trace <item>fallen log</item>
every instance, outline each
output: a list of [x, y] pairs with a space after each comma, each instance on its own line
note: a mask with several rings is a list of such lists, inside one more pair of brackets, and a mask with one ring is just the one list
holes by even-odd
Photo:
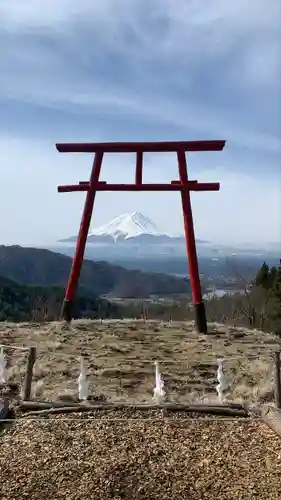
[[94, 409], [119, 409], [130, 408], [138, 410], [165, 409], [173, 411], [188, 411], [189, 407], [193, 409], [189, 411], [197, 411], [194, 409], [211, 408], [222, 408], [238, 410], [245, 410], [245, 406], [237, 403], [232, 403], [220, 405], [195, 404], [191, 405], [189, 404], [165, 403], [161, 405], [151, 404], [140, 404], [118, 403], [108, 403], [102, 402], [98, 403], [94, 401], [88, 400], [86, 404], [79, 402], [51, 401], [28, 401], [19, 402], [18, 409], [25, 410], [39, 410], [55, 408], [75, 407], [80, 408], [83, 406]]
[[281, 410], [276, 408], [272, 406], [266, 406], [262, 409], [261, 416], [262, 420], [278, 435], [281, 437]]
[[24, 401], [26, 400], [22, 401], [18, 404], [17, 408], [21, 410], [39, 410], [55, 408], [70, 407], [79, 407], [82, 405], [78, 402], [46, 401], [36, 401], [32, 400]]
[[46, 408], [46, 407], [38, 409], [23, 415], [23, 417], [40, 416], [55, 414], [80, 413], [85, 412], [111, 410], [123, 410], [127, 409], [133, 411], [164, 410], [166, 413], [170, 411], [175, 412], [199, 413], [233, 417], [248, 417], [249, 415], [245, 408], [239, 409], [223, 406], [199, 405], [166, 404], [164, 405], [145, 405], [137, 404], [139, 405], [119, 404], [113, 403], [111, 404], [87, 404], [56, 406]]

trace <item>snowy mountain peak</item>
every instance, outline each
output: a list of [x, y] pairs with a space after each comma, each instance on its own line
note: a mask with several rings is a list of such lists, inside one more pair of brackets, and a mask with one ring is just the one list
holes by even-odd
[[127, 239], [142, 235], [147, 235], [160, 236], [164, 234], [158, 231], [154, 223], [150, 219], [139, 212], [134, 212], [132, 213], [126, 213], [121, 215], [113, 220], [107, 224], [100, 227], [92, 230], [89, 236], [111, 236], [115, 241], [119, 239]]

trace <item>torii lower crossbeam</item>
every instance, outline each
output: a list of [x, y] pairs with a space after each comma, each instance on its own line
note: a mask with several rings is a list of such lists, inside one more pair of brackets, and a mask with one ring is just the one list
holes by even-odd
[[[57, 144], [56, 147], [59, 152], [77, 152], [94, 153], [94, 160], [89, 181], [81, 181], [75, 185], [58, 186], [58, 192], [78, 192], [83, 191], [87, 193], [73, 261], [62, 309], [62, 316], [67, 322], [71, 322], [73, 316], [74, 302], [83, 261], [86, 243], [94, 205], [96, 191], [179, 191], [181, 195], [189, 270], [190, 282], [195, 313], [196, 328], [199, 333], [207, 334], [207, 324], [204, 304], [201, 291], [200, 280], [190, 197], [190, 191], [218, 191], [220, 187], [219, 183], [201, 183], [196, 180], [188, 180], [186, 157], [186, 151], [222, 151], [226, 141], [218, 141], [200, 141], [129, 143], [91, 143]], [[143, 155], [147, 152], [176, 152], [180, 179], [172, 181], [168, 184], [143, 184], [142, 180], [143, 162]], [[135, 184], [110, 184], [99, 180], [104, 153], [136, 153]]]

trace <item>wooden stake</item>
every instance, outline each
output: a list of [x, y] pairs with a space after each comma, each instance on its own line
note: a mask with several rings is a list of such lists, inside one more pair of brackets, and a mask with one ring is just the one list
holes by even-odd
[[30, 399], [32, 380], [33, 372], [33, 368], [36, 358], [36, 348], [32, 346], [29, 350], [27, 362], [26, 370], [23, 388], [22, 395], [23, 400], [28, 400]]
[[281, 437], [281, 411], [278, 409], [272, 406], [265, 406], [262, 411], [262, 415], [261, 415], [263, 420], [275, 433]]
[[280, 351], [275, 351], [274, 355], [275, 363], [275, 402], [276, 408], [281, 409], [281, 375], [280, 356]]
[[9, 411], [9, 402], [7, 398], [1, 398], [0, 401], [0, 423], [2, 419], [3, 420], [7, 419]]

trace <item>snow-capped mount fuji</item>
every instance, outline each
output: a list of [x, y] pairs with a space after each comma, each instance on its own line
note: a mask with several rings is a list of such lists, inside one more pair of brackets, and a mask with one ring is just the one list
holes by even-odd
[[[161, 244], [175, 240], [182, 239], [182, 237], [177, 237], [161, 231], [159, 231], [155, 224], [150, 219], [139, 212], [135, 212], [131, 213], [126, 213], [119, 216], [108, 223], [98, 228], [91, 230], [88, 236], [87, 242], [93, 244], [99, 244], [103, 243], [107, 244], [114, 243], [131, 243], [135, 244], [148, 243]], [[76, 237], [71, 237], [58, 242], [68, 243], [76, 241]]]
[[[113, 262], [123, 265], [129, 262], [135, 262], [133, 269], [141, 269], [138, 263], [141, 259], [152, 262], [154, 258], [157, 263], [164, 259], [173, 259], [182, 258], [186, 259], [186, 241], [184, 235], [177, 235], [170, 233], [166, 233], [158, 228], [150, 219], [139, 212], [133, 212], [120, 215], [107, 224], [100, 227], [91, 229], [88, 235], [85, 255], [88, 259], [99, 261], [99, 260]], [[219, 244], [215, 244], [211, 241], [196, 239], [196, 244], [199, 258], [209, 258], [213, 266], [215, 261], [229, 257], [244, 255], [252, 255], [257, 252], [252, 250], [247, 252], [238, 248]], [[73, 236], [68, 238], [59, 240], [56, 245], [48, 248], [54, 251], [71, 256], [74, 254], [77, 236]], [[162, 266], [161, 271], [166, 269]], [[151, 270], [157, 268], [158, 264]], [[149, 269], [145, 266], [144, 270]], [[262, 251], [259, 252], [262, 256]]]
[[[159, 229], [150, 218], [145, 216], [139, 212], [122, 214], [110, 222], [98, 228], [91, 229], [87, 239], [86, 256], [94, 257], [97, 260], [115, 260], [122, 259], [122, 261], [127, 259], [160, 258], [167, 256], [171, 257], [186, 256], [186, 241], [184, 236], [165, 232]], [[72, 254], [77, 237], [74, 236], [69, 238], [58, 241], [62, 253]], [[195, 240], [199, 246], [200, 253], [207, 251], [209, 253], [214, 253], [212, 246], [209, 242], [201, 240]]]
[[124, 240], [137, 237], [142, 235], [163, 236], [157, 229], [155, 225], [150, 219], [139, 212], [134, 212], [132, 213], [126, 213], [116, 218], [107, 224], [97, 229], [92, 230], [89, 236], [111, 236], [114, 241], [120, 239]]

